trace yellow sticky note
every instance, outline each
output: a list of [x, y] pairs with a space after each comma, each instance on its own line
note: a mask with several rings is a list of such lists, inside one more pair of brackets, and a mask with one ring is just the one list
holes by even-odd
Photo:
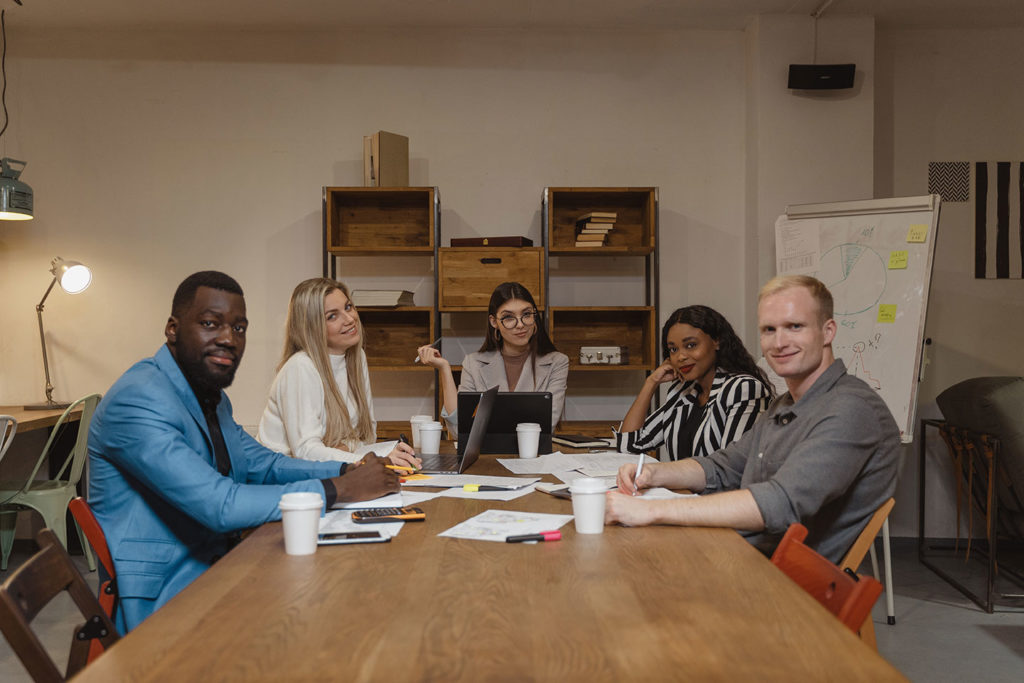
[[909, 243], [924, 243], [926, 240], [929, 226], [926, 224], [913, 224], [909, 227], [906, 241]]
[[896, 319], [897, 308], [897, 304], [879, 304], [878, 311], [877, 322], [882, 323], [894, 323]]
[[889, 269], [906, 269], [908, 262], [908, 251], [904, 250], [900, 251], [892, 251], [890, 254], [888, 266]]

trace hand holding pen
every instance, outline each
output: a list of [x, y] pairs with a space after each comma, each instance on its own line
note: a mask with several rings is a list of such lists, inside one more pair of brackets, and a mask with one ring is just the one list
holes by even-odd
[[389, 459], [393, 469], [397, 467], [415, 471], [422, 466], [422, 461], [417, 457], [413, 448], [409, 444], [403, 433], [400, 437], [399, 442], [389, 455]]
[[423, 363], [428, 365], [435, 366], [435, 363], [430, 361], [441, 359], [441, 354], [435, 347], [440, 343], [442, 338], [439, 337], [431, 343], [418, 348], [418, 354], [413, 362], [416, 363]]

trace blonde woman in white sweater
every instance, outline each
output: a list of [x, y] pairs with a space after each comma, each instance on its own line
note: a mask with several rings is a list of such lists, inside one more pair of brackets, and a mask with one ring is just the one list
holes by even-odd
[[[361, 325], [357, 311], [344, 284], [327, 278], [314, 278], [302, 282], [293, 291], [289, 305], [283, 354], [258, 430], [258, 440], [269, 448], [301, 459], [355, 462], [362, 458], [355, 453], [359, 448], [376, 442], [376, 427]], [[418, 467], [420, 463], [411, 447], [399, 442], [388, 456], [393, 464]]]

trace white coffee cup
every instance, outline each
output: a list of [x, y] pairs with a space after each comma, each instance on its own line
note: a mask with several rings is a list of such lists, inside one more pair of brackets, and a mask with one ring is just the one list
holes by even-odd
[[312, 492], [295, 492], [283, 494], [279, 503], [283, 524], [285, 548], [286, 553], [290, 555], [308, 555], [316, 552], [320, 518], [323, 507], [323, 499], [321, 494]]
[[603, 534], [604, 526], [605, 495], [608, 489], [606, 481], [598, 478], [580, 477], [571, 482], [569, 488], [572, 498], [573, 511], [575, 527], [578, 534]]
[[426, 455], [435, 455], [439, 453], [442, 427], [440, 422], [433, 421], [425, 422], [419, 424], [420, 444], [416, 452]]
[[541, 429], [539, 423], [518, 423], [516, 429], [517, 435], [519, 458], [536, 458], [538, 454], [539, 438]]
[[433, 421], [433, 417], [429, 415], [413, 415], [410, 419], [410, 427], [412, 438], [412, 445], [414, 449], [419, 450], [420, 446], [420, 441], [419, 428], [422, 423]]

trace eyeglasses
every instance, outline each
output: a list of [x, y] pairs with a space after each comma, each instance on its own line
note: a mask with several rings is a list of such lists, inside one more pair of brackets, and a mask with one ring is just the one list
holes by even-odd
[[510, 330], [516, 328], [517, 322], [521, 322], [524, 327], [530, 327], [535, 323], [536, 311], [526, 311], [521, 316], [507, 315], [503, 316], [498, 320], [504, 328]]

